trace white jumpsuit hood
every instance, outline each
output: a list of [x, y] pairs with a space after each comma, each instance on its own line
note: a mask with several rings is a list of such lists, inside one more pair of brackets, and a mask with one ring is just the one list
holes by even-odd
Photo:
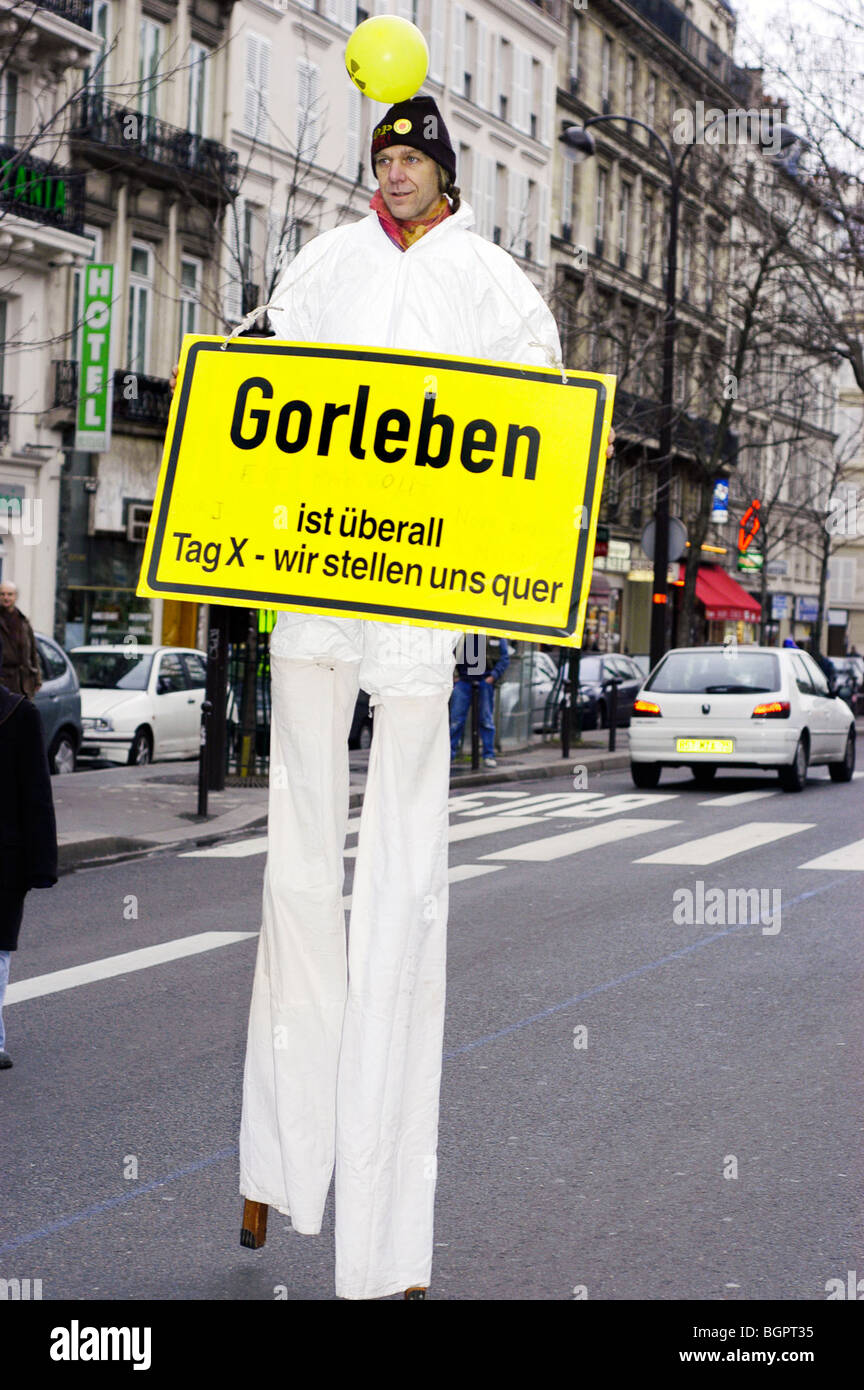
[[[348, 1299], [375, 1299], [430, 1282], [445, 990], [448, 887], [449, 703], [457, 632], [281, 611], [271, 637], [272, 704], [268, 841], [261, 930], [249, 1022], [240, 1141], [240, 1192], [290, 1215], [296, 1232], [318, 1233], [335, 1166], [336, 1293]], [[465, 204], [403, 252], [385, 234], [376, 214], [326, 232], [303, 248], [285, 271], [272, 298], [271, 321], [282, 340], [403, 349], [561, 368], [558, 329], [542, 298], [507, 253], [474, 234], [472, 210]], [[376, 713], [357, 850], [346, 955], [343, 891], [349, 779], [347, 739], [358, 686], [368, 691]]]

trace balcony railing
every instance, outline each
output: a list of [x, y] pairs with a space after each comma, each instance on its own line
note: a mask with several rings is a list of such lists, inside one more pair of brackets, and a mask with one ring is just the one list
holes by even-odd
[[9, 441], [10, 419], [10, 414], [12, 406], [12, 397], [9, 395], [0, 395], [0, 443], [5, 443]]
[[92, 30], [93, 0], [35, 0], [37, 7], [47, 10], [88, 30]]
[[633, 9], [657, 28], [725, 86], [731, 90], [742, 100], [746, 98], [748, 89], [748, 80], [745, 72], [707, 35], [693, 24], [671, 0], [628, 0]]
[[[113, 381], [114, 388], [112, 417], [115, 422], [124, 421], [163, 428], [167, 425], [171, 398], [170, 384], [167, 379], [147, 376], [122, 368], [115, 371]], [[78, 394], [78, 362], [74, 360], [54, 360], [54, 386], [53, 407], [76, 407]], [[127, 398], [130, 381], [134, 384], [134, 393]]]
[[84, 224], [85, 184], [84, 176], [56, 166], [7, 144], [0, 146], [0, 208], [15, 213], [28, 220], [55, 227], [77, 234], [82, 233]]
[[214, 182], [229, 195], [235, 194], [239, 185], [238, 154], [214, 140], [204, 138], [189, 130], [178, 128], [138, 110], [110, 102], [97, 93], [87, 93], [78, 104], [70, 137], [124, 153], [136, 160], [145, 159], [174, 171], [179, 175], [192, 174]]

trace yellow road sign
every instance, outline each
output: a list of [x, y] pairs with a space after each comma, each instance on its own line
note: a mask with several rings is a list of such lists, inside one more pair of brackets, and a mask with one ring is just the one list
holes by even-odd
[[138, 594], [411, 623], [575, 645], [581, 640], [614, 394], [615, 378], [431, 354], [262, 340], [188, 336], [184, 341]]

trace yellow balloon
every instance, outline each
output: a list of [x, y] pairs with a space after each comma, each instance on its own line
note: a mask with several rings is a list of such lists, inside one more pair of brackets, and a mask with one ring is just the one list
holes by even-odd
[[390, 105], [414, 96], [422, 85], [428, 71], [429, 53], [425, 38], [419, 28], [401, 17], [381, 15], [367, 19], [354, 30], [347, 43], [345, 54], [346, 68], [351, 79], [362, 93], [374, 100]]

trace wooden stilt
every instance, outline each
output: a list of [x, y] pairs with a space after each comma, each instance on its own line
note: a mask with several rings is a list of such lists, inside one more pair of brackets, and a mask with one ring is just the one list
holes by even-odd
[[244, 1199], [244, 1206], [240, 1242], [243, 1247], [251, 1249], [259, 1249], [264, 1246], [266, 1239], [268, 1208], [266, 1204], [257, 1202], [249, 1199]]
[[421, 1299], [425, 1300], [427, 1296], [427, 1289], [423, 1286], [413, 1286], [404, 1291], [404, 1298], [414, 1300]]

